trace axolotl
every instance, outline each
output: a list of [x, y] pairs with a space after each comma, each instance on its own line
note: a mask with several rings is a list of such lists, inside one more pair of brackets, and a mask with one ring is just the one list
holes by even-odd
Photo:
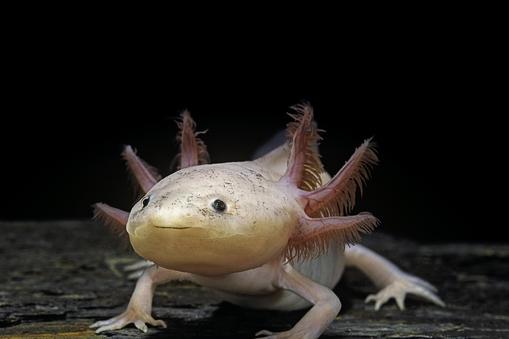
[[208, 153], [188, 111], [184, 112], [179, 123], [180, 152], [177, 171], [162, 179], [155, 169], [139, 158], [131, 146], [125, 146], [123, 156], [144, 194], [129, 213], [102, 203], [95, 204], [96, 214], [112, 224], [127, 230], [130, 243], [137, 254], [152, 263], [139, 278], [126, 310], [118, 316], [92, 324], [97, 333], [120, 329], [131, 323], [146, 333], [148, 324], [166, 328], [165, 321], [154, 319], [151, 313], [154, 290], [159, 285], [173, 281], [188, 281], [216, 290], [225, 301], [250, 308], [288, 311], [311, 308], [294, 327], [284, 332], [259, 331], [256, 336], [267, 338], [319, 338], [341, 309], [341, 301], [332, 290], [341, 277], [345, 267], [352, 266], [365, 273], [381, 291], [366, 298], [366, 302], [374, 301], [376, 310], [393, 297], [399, 308], [404, 310], [404, 299], [409, 292], [444, 307], [443, 301], [436, 295], [436, 288], [426, 281], [403, 271], [383, 257], [357, 243], [361, 234], [372, 231], [379, 222], [372, 214], [365, 212], [349, 216], [356, 199], [378, 158], [371, 138], [362, 143], [333, 178], [325, 171], [319, 157], [318, 144], [321, 139], [310, 104], [293, 106], [292, 122], [287, 125], [287, 141], [267, 154], [253, 161], [208, 164]]

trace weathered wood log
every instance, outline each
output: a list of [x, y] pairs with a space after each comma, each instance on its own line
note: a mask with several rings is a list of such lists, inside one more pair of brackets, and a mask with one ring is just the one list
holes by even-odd
[[[121, 248], [117, 241], [101, 226], [89, 221], [58, 221], [54, 222], [0, 222], [0, 337], [97, 337], [88, 327], [92, 322], [116, 315], [126, 307], [135, 282], [127, 280], [121, 267], [138, 259], [136, 255]], [[428, 280], [439, 288], [439, 293], [448, 306], [444, 308], [409, 298], [406, 311], [400, 312], [393, 301], [377, 312], [363, 302], [366, 295], [376, 290], [358, 271], [349, 270], [335, 290], [342, 300], [343, 308], [337, 318], [322, 337], [327, 338], [345, 337], [354, 338], [366, 337], [479, 338], [509, 338], [509, 245], [454, 244], [420, 245], [409, 241], [397, 240], [377, 232], [365, 238], [364, 243], [395, 262], [404, 269]], [[168, 329], [149, 328], [147, 335], [132, 327], [102, 335], [120, 338], [139, 337], [207, 338], [252, 338], [259, 329], [287, 330], [302, 316], [303, 312], [286, 313], [248, 310], [224, 303], [209, 290], [187, 283], [175, 283], [157, 288], [154, 304], [155, 316], [168, 322]]]

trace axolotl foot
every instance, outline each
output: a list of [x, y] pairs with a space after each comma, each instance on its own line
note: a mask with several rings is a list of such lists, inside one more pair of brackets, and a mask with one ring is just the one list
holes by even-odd
[[438, 290], [433, 285], [422, 279], [406, 273], [402, 272], [396, 276], [393, 281], [377, 293], [369, 295], [365, 300], [366, 303], [373, 301], [375, 302], [375, 310], [379, 310], [383, 304], [392, 298], [394, 298], [400, 310], [405, 310], [405, 298], [408, 293], [421, 297], [440, 306], [445, 307], [445, 303], [434, 293]]
[[130, 324], [134, 324], [136, 328], [144, 332], [148, 332], [147, 324], [154, 326], [167, 327], [166, 323], [162, 320], [156, 320], [151, 316], [152, 310], [152, 303], [154, 291], [157, 285], [171, 281], [184, 279], [187, 274], [185, 273], [169, 270], [153, 265], [144, 271], [143, 275], [139, 278], [126, 310], [117, 316], [107, 320], [97, 322], [90, 326], [92, 328], [97, 328], [96, 333], [107, 331], [118, 330]]
[[92, 328], [97, 328], [96, 333], [107, 331], [117, 330], [122, 328], [132, 323], [140, 330], [147, 333], [148, 329], [146, 323], [155, 326], [159, 326], [165, 328], [167, 327], [166, 323], [162, 320], [158, 320], [154, 319], [151, 315], [139, 312], [132, 308], [128, 308], [128, 309], [119, 315], [110, 319], [96, 322], [89, 327]]

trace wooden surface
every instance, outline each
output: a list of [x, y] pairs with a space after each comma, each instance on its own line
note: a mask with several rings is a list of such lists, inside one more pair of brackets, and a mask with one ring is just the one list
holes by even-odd
[[[95, 321], [111, 317], [124, 310], [135, 283], [126, 279], [122, 271], [124, 265], [136, 260], [136, 256], [117, 245], [118, 241], [101, 226], [91, 222], [59, 221], [39, 223], [22, 222], [14, 223], [0, 223], [0, 337], [98, 337], [87, 326]], [[448, 304], [447, 308], [441, 308], [419, 300], [407, 299], [407, 310], [401, 313], [392, 301], [378, 312], [362, 302], [366, 295], [376, 290], [358, 271], [349, 270], [335, 290], [343, 304], [343, 309], [321, 338], [358, 337], [419, 338], [509, 338], [509, 245], [479, 245], [464, 244], [418, 245], [409, 241], [396, 240], [377, 233], [365, 239], [365, 244], [392, 260], [406, 270], [430, 281], [438, 287], [442, 298]], [[164, 319], [169, 327], [165, 329], [151, 328], [146, 335], [132, 327], [102, 335], [122, 338], [136, 337], [207, 338], [251, 338], [260, 329], [281, 330], [290, 328], [305, 312], [284, 313], [246, 310], [222, 302], [209, 290], [190, 284], [179, 283], [163, 286], [157, 289], [154, 304], [155, 317]]]

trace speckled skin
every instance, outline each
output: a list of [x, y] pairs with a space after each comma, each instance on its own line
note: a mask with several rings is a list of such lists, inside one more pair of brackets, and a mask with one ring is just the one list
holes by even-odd
[[[345, 266], [344, 246], [337, 244], [331, 244], [328, 251], [324, 254], [312, 259], [304, 260], [297, 260], [293, 262], [294, 269], [318, 283], [332, 289], [339, 281]], [[238, 305], [251, 308], [280, 310], [285, 311], [302, 309], [311, 306], [311, 303], [291, 291], [283, 290], [279, 290], [254, 296], [236, 294], [216, 288], [225, 300]], [[285, 145], [276, 149], [267, 155], [253, 162], [248, 162], [249, 166], [262, 173], [273, 181], [277, 181], [285, 172], [289, 153], [289, 148]], [[270, 282], [274, 279], [270, 274], [270, 265], [264, 265], [242, 273], [242, 275], [248, 275], [253, 277], [266, 276]], [[212, 287], [209, 280], [197, 277], [197, 282], [202, 285]], [[322, 173], [322, 181], [325, 183], [329, 181], [331, 177], [326, 173]]]
[[[340, 244], [330, 244], [328, 251], [315, 259], [295, 261], [290, 265], [282, 255], [289, 238], [297, 223], [302, 210], [286, 187], [274, 184], [285, 172], [290, 149], [283, 145], [261, 158], [252, 162], [231, 163], [197, 166], [181, 170], [160, 181], [146, 195], [151, 201], [144, 207], [141, 199], [132, 209], [127, 226], [131, 242], [136, 252], [157, 265], [149, 268], [139, 279], [126, 311], [118, 316], [92, 325], [99, 332], [121, 328], [131, 323], [143, 331], [147, 330], [146, 323], [156, 326], [167, 326], [163, 321], [152, 318], [151, 313], [153, 293], [156, 286], [174, 280], [189, 280], [218, 292], [228, 301], [245, 307], [284, 310], [300, 309], [314, 305], [292, 329], [278, 334], [263, 330], [257, 334], [271, 338], [317, 338], [335, 318], [341, 307], [339, 299], [331, 290], [338, 282], [346, 265], [355, 266], [368, 275], [382, 290], [376, 295], [368, 296], [367, 301], [374, 300], [376, 310], [390, 298], [394, 298], [402, 309], [406, 293], [417, 294], [439, 305], [444, 304], [433, 292], [433, 285], [401, 271], [393, 264], [362, 246], [356, 246], [346, 249]], [[211, 201], [218, 198], [224, 200], [229, 208], [223, 213], [217, 213], [210, 209]], [[331, 179], [327, 173], [322, 173], [323, 183]]]
[[[298, 217], [298, 207], [296, 201], [289, 198], [288, 194], [278, 186], [272, 185], [264, 172], [260, 171], [253, 162], [205, 165], [187, 168], [177, 172], [158, 182], [149, 192], [150, 202], [145, 208], [140, 202], [132, 208], [127, 227], [131, 243], [138, 254], [164, 267], [187, 272], [206, 275], [219, 275], [242, 271], [262, 265], [280, 256], [281, 252], [289, 238]], [[211, 208], [211, 203], [216, 199], [220, 199], [226, 203], [227, 210], [219, 214]]]

